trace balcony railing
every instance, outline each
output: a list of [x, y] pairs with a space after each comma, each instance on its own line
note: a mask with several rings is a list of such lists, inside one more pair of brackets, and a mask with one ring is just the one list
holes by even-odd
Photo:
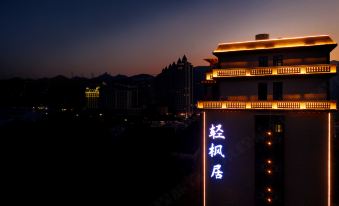
[[198, 109], [239, 109], [244, 110], [242, 109], [251, 110], [335, 110], [337, 109], [335, 101], [199, 101], [197, 105]]
[[336, 65], [323, 64], [325, 65], [309, 65], [287, 66], [279, 66], [269, 67], [247, 68], [237, 68], [231, 69], [233, 68], [223, 69], [215, 69], [210, 73], [206, 73], [206, 80], [211, 80], [215, 78], [232, 77], [253, 77], [258, 76], [281, 75], [296, 75], [319, 74], [336, 74]]
[[[245, 76], [246, 74], [246, 69], [236, 69], [232, 70], [218, 70], [218, 74], [216, 75], [221, 76]], [[213, 78], [213, 75], [212, 76]]]
[[255, 69], [250, 69], [250, 75], [271, 75], [273, 70], [271, 69], [273, 68], [253, 68]]

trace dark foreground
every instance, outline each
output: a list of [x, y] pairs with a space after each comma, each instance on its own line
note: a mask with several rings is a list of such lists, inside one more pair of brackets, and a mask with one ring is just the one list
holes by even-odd
[[[3, 196], [9, 200], [12, 204], [23, 203], [46, 204], [55, 203], [67, 204], [72, 203], [91, 203], [97, 205], [101, 203], [116, 205], [138, 205], [161, 206], [201, 205], [201, 189], [200, 140], [201, 134], [200, 121], [198, 117], [193, 118], [184, 125], [169, 124], [161, 126], [136, 118], [119, 118], [109, 115], [88, 114], [58, 113], [46, 115], [43, 113], [33, 118], [14, 118], [9, 121], [3, 121], [5, 115], [1, 116], [0, 126], [1, 148], [3, 156], [1, 168], [4, 192]], [[334, 139], [333, 182], [334, 202], [338, 205], [338, 189], [339, 125], [338, 116], [336, 116], [336, 135]], [[15, 114], [9, 116], [21, 116]]]
[[3, 166], [6, 194], [13, 204], [19, 202], [42, 204], [56, 203], [95, 203], [104, 202], [115, 205], [199, 205], [200, 199], [200, 154], [199, 150], [200, 138], [200, 123], [199, 119], [192, 120], [187, 127], [153, 127], [143, 122], [126, 119], [119, 123], [87, 115], [86, 118], [76, 118], [72, 115], [49, 114], [48, 117], [34, 121], [15, 121], [1, 125], [1, 138], [5, 161]]

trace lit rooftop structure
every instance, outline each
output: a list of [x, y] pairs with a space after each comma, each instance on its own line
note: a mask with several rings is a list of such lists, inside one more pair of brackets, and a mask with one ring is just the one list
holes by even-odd
[[216, 50], [213, 51], [213, 54], [217, 55], [219, 53], [234, 52], [245, 51], [256, 50], [275, 49], [290, 48], [309, 47], [313, 47], [315, 46], [320, 47], [324, 46], [331, 50], [335, 48], [338, 45], [327, 35], [321, 35], [317, 36], [311, 36], [299, 37], [289, 38], [269, 39], [250, 41], [239, 42], [223, 43], [219, 44]]

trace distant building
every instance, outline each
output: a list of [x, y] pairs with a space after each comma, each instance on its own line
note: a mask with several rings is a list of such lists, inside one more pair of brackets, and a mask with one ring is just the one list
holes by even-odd
[[114, 84], [103, 87], [101, 102], [103, 108], [116, 111], [125, 112], [129, 110], [136, 109], [137, 109], [139, 104], [138, 97], [138, 90], [137, 86], [125, 84], [114, 83]]
[[217, 62], [211, 61], [214, 68], [206, 76], [205, 84], [207, 88], [206, 99], [198, 102], [198, 108], [203, 109], [203, 206], [224, 206], [228, 205], [245, 206], [294, 206], [298, 205], [317, 206], [333, 206], [333, 156], [334, 122], [333, 114], [337, 108], [336, 103], [330, 95], [330, 79], [336, 75], [337, 71], [336, 66], [330, 64], [330, 53], [337, 45], [328, 35], [291, 38], [269, 39], [267, 35], [259, 35], [255, 41], [227, 43], [219, 44], [213, 54], [218, 58]]
[[87, 87], [85, 91], [86, 103], [86, 108], [89, 109], [98, 109], [99, 105], [100, 91], [99, 92], [100, 87], [98, 85], [95, 89], [91, 89]]
[[181, 114], [190, 115], [194, 106], [193, 101], [193, 67], [191, 63], [187, 61], [185, 54], [182, 59], [178, 59], [177, 63], [174, 62], [167, 67], [163, 69], [161, 73], [156, 77], [155, 83], [156, 97], [158, 106], [164, 111], [174, 114]]
[[141, 112], [145, 112], [154, 105], [153, 82], [154, 77], [150, 75], [143, 74], [137, 75], [130, 77], [119, 75], [114, 77], [106, 73], [98, 77], [93, 78], [89, 84], [93, 85], [97, 85], [96, 89], [92, 89], [86, 88], [85, 94], [86, 94], [87, 109], [100, 109], [109, 111], [113, 112], [117, 114], [140, 114]]

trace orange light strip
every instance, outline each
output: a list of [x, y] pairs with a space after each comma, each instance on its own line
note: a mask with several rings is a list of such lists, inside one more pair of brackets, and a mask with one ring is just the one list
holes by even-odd
[[331, 101], [321, 100], [319, 101], [198, 101], [197, 106], [198, 109], [217, 109], [240, 110], [323, 110], [321, 111], [328, 110], [336, 110], [337, 108], [336, 101]]
[[211, 73], [206, 73], [205, 80], [212, 80], [215, 78], [222, 78], [247, 77], [268, 76], [301, 75], [324, 74], [336, 74], [337, 70], [336, 65], [324, 64], [319, 64], [317, 65], [306, 65], [284, 66], [261, 67], [249, 68], [233, 68], [217, 69], [213, 69]]
[[243, 51], [248, 51], [261, 50], [265, 50], [281, 48], [289, 48], [304, 47], [308, 47], [322, 45], [333, 45], [333, 43], [320, 43], [322, 44], [306, 45], [296, 45], [273, 47], [266, 48], [262, 47], [260, 47], [252, 49], [239, 49], [227, 50], [225, 49], [221, 50], [223, 49], [218, 49], [212, 52], [215, 54], [220, 53], [230, 52]]
[[326, 205], [331, 206], [331, 113], [328, 113], [328, 204]]
[[205, 155], [206, 148], [205, 150], [206, 146], [206, 139], [205, 135], [206, 131], [205, 129], [206, 123], [206, 114], [207, 113], [203, 112], [203, 206], [206, 206], [206, 153]]
[[234, 44], [247, 43], [256, 42], [273, 41], [286, 40], [301, 39], [306, 38], [323, 37], [329, 37], [329, 35], [316, 35], [312, 36], [308, 36], [294, 37], [281, 38], [277, 39], [278, 38], [274, 39], [267, 39], [259, 40], [241, 41], [235, 42], [221, 43], [218, 45], [227, 44]]
[[336, 44], [329, 36], [325, 35], [321, 35], [317, 36], [309, 36], [293, 38], [268, 39], [261, 40], [251, 41], [224, 43], [218, 44], [217, 49], [213, 51], [213, 54], [221, 53], [238, 51], [259, 50], [263, 50], [281, 48], [285, 48], [306, 47], [324, 45], [331, 45], [336, 46]]

